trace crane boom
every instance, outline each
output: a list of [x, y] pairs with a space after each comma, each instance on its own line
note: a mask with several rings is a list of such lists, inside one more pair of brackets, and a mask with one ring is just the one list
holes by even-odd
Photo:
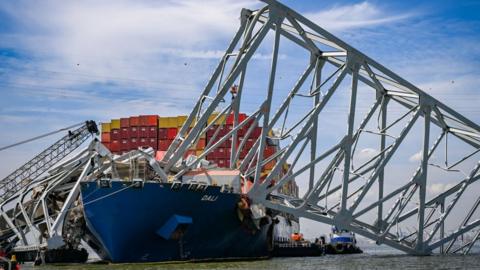
[[95, 122], [91, 120], [85, 122], [85, 124], [75, 130], [71, 131], [66, 135], [53, 144], [6, 177], [0, 181], [0, 201], [5, 201], [22, 188], [29, 184], [45, 172], [55, 164], [79, 147], [88, 137], [91, 134], [98, 133], [98, 129]]

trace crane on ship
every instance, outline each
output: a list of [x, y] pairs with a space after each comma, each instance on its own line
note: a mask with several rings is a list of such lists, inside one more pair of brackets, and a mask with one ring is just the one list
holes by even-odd
[[[241, 10], [240, 26], [175, 139], [161, 160], [155, 160], [153, 151], [139, 149], [123, 155], [114, 155], [95, 139], [77, 155], [58, 163], [96, 130], [87, 124], [72, 132], [75, 142], [70, 141], [71, 133], [0, 182], [1, 204], [0, 241], [9, 244], [14, 243], [16, 251], [58, 246], [66, 219], [78, 201], [79, 183], [106, 175], [115, 178], [118, 174], [115, 164], [145, 158], [159, 181], [177, 181], [188, 172], [203, 165], [207, 155], [228, 140], [232, 141], [229, 168], [239, 170], [244, 178], [254, 179], [248, 195], [253, 204], [335, 226], [410, 254], [421, 255], [436, 253], [469, 253], [480, 237], [479, 196], [475, 189], [479, 179], [480, 126], [295, 11], [274, 0], [261, 0], [267, 5], [257, 10]], [[303, 52], [305, 65], [299, 76], [291, 79], [290, 88], [285, 92], [284, 77], [280, 88], [278, 74], [287, 57], [280, 57], [280, 43], [291, 49]], [[261, 90], [249, 88], [249, 70], [255, 70], [255, 54], [269, 42], [273, 42], [270, 69]], [[275, 192], [293, 178], [304, 179], [305, 190], [300, 198], [289, 197]], [[187, 152], [207, 131], [217, 128], [202, 154], [185, 159]], [[396, 165], [412, 151], [419, 154], [410, 176], [399, 173]], [[440, 178], [455, 183], [433, 196], [427, 191], [429, 185]], [[245, 157], [239, 157], [255, 126], [262, 126], [262, 131]], [[279, 141], [279, 152], [264, 158], [264, 150], [269, 140]], [[245, 119], [240, 120], [240, 110], [247, 106], [253, 96], [256, 102], [252, 113]], [[233, 128], [224, 135], [220, 131], [226, 117], [233, 115]], [[274, 160], [275, 165], [268, 175], [262, 176], [263, 167]], [[360, 148], [367, 146], [371, 154], [365, 158]], [[55, 193], [61, 207], [52, 205], [52, 197]], [[244, 135], [237, 132], [245, 126], [251, 126]], [[37, 233], [33, 240], [25, 236], [29, 232]], [[439, 156], [444, 156], [444, 164], [437, 163]], [[463, 218], [451, 218], [460, 211]], [[54, 166], [43, 178], [38, 177]], [[445, 150], [443, 155], [439, 149], [442, 144]], [[331, 121], [343, 117], [345, 121]], [[61, 149], [55, 155], [52, 149]]]

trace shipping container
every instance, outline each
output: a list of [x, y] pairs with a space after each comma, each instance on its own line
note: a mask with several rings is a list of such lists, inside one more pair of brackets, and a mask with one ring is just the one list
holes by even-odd
[[103, 143], [110, 143], [111, 141], [111, 139], [110, 132], [102, 132], [101, 137], [102, 144]]
[[123, 138], [121, 139], [125, 138], [125, 139], [130, 137], [130, 128], [128, 127], [122, 127], [120, 130], [120, 138]]
[[[225, 123], [226, 117], [227, 116], [223, 115], [221, 116], [215, 121], [215, 125], [220, 125], [224, 123]], [[218, 113], [214, 113], [210, 115], [207, 121], [208, 124], [212, 123], [214, 120], [218, 115]]]
[[102, 123], [101, 126], [101, 132], [110, 132], [111, 130], [111, 124], [109, 123]]
[[126, 128], [130, 127], [129, 118], [120, 118], [120, 127], [122, 128]]
[[264, 165], [264, 170], [272, 170], [274, 166], [276, 163], [276, 162], [277, 161], [273, 160]]
[[197, 150], [204, 149], [206, 145], [206, 139], [204, 138], [200, 138], [197, 143], [196, 148]]
[[120, 123], [120, 119], [112, 119], [111, 122], [111, 129], [119, 129], [121, 128]]
[[161, 128], [168, 128], [169, 123], [168, 118], [169, 117], [159, 117], [158, 120], [158, 127]]
[[252, 132], [251, 135], [251, 137], [256, 138], [260, 137], [261, 136], [262, 128], [260, 127], [255, 127]]
[[206, 155], [206, 159], [210, 161], [214, 162], [215, 158], [215, 155], [213, 150], [211, 153], [210, 151], [210, 153]]
[[152, 148], [156, 151], [158, 147], [157, 144], [157, 138], [148, 138], [148, 146], [152, 147]]
[[178, 131], [177, 127], [173, 128], [168, 128], [167, 133], [167, 139], [171, 140], [175, 139], [176, 136]]
[[[234, 115], [233, 113], [229, 115], [226, 120], [226, 124], [229, 125], [233, 125], [234, 121]], [[243, 122], [247, 117], [247, 115], [243, 113], [239, 113], [239, 117], [238, 122], [239, 123]]]
[[129, 137], [132, 138], [138, 138], [139, 136], [139, 127], [135, 126], [131, 126], [129, 129]]
[[112, 129], [110, 133], [111, 133], [111, 140], [120, 140], [121, 138], [120, 133], [120, 129]]
[[168, 127], [171, 128], [178, 128], [178, 121], [177, 117], [168, 117]]
[[113, 138], [110, 144], [110, 151], [113, 152], [119, 152], [120, 150], [120, 142], [119, 140], [115, 140]]
[[267, 158], [271, 156], [276, 152], [276, 148], [273, 146], [266, 146], [264, 149], [264, 158]]
[[130, 128], [131, 127], [136, 127], [140, 126], [140, 117], [138, 116], [131, 116], [129, 119]]
[[139, 146], [138, 140], [139, 140], [138, 138], [134, 137], [132, 138], [130, 138], [130, 149], [133, 150], [138, 148]]
[[225, 168], [225, 160], [223, 159], [217, 159], [216, 162], [219, 167], [224, 168]]
[[129, 151], [130, 149], [130, 144], [129, 139], [121, 139], [120, 150], [121, 151]]
[[163, 140], [168, 139], [168, 129], [166, 128], [159, 128], [158, 131], [158, 138], [159, 140]]
[[148, 133], [149, 129], [147, 126], [142, 126], [140, 127], [139, 128], [139, 137], [143, 138], [147, 138], [148, 137]]
[[155, 138], [156, 141], [158, 134], [158, 130], [157, 126], [150, 126], [149, 128], [148, 126], [148, 130], [147, 133], [149, 134], [147, 134], [149, 138]]
[[159, 141], [158, 139], [158, 150], [163, 151], [167, 151], [169, 146], [170, 146], [171, 142], [171, 140], [160, 139]]
[[182, 127], [186, 120], [187, 120], [187, 116], [177, 116], [177, 125], [178, 127]]
[[141, 126], [157, 126], [158, 124], [158, 115], [140, 115], [139, 120], [140, 127]]

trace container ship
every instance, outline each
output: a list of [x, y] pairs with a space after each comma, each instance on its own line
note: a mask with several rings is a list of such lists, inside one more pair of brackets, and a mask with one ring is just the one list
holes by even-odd
[[[87, 230], [97, 241], [97, 251], [103, 259], [114, 263], [192, 260], [250, 259], [268, 257], [271, 251], [274, 239], [290, 235], [298, 226], [298, 219], [287, 222], [277, 222], [285, 219], [282, 214], [271, 210], [252, 207], [246, 195], [251, 183], [248, 179], [243, 179], [240, 172], [230, 162], [231, 140], [224, 143], [206, 156], [207, 168], [194, 169], [174, 181], [160, 182], [148, 169], [147, 161], [136, 164], [117, 164], [118, 179], [108, 174], [101, 180], [83, 182], [81, 188], [81, 196]], [[153, 149], [157, 160], [161, 160], [187, 118], [186, 116], [162, 117], [155, 115], [144, 115], [117, 119], [102, 124], [101, 142], [114, 154], [119, 155], [133, 152], [137, 149]], [[184, 159], [202, 154], [215, 137], [215, 130], [220, 127], [220, 137], [233, 128], [233, 117], [218, 118], [213, 114], [207, 123], [212, 126], [185, 155]], [[291, 196], [298, 196], [298, 187], [293, 180], [284, 185], [278, 192]], [[261, 133], [261, 127], [255, 127], [246, 141], [245, 149], [250, 149]], [[275, 141], [269, 140], [264, 152], [266, 158], [274, 154], [279, 146]], [[262, 174], [265, 177], [277, 162], [273, 160], [263, 167]], [[245, 132], [251, 126], [247, 125], [238, 131], [238, 141], [242, 141]], [[247, 150], [240, 152], [240, 160], [245, 157]], [[240, 114], [240, 122], [248, 117], [244, 114]], [[284, 165], [284, 172], [288, 171], [288, 164]]]

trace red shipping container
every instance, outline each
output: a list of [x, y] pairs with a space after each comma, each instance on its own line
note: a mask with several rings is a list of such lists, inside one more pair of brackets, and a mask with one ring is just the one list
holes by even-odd
[[217, 153], [217, 157], [215, 158], [220, 159], [222, 159], [226, 158], [227, 153], [226, 150], [228, 149], [224, 148], [218, 148], [216, 149]]
[[223, 155], [224, 159], [230, 159], [231, 152], [231, 148], [224, 148], [224, 150]]
[[240, 153], [240, 159], [244, 159], [245, 158], [247, 154], [249, 149], [245, 149], [244, 147]]
[[110, 132], [102, 132], [101, 137], [102, 144], [103, 143], [110, 143], [111, 141], [111, 139]]
[[121, 139], [120, 134], [120, 129], [111, 129], [111, 140], [119, 140]]
[[134, 137], [132, 138], [130, 138], [130, 147], [133, 151], [133, 149], [137, 149], [139, 144], [138, 142], [138, 138]]
[[214, 137], [212, 136], [215, 134], [216, 128], [217, 128], [219, 127], [215, 125], [213, 126], [212, 126], [208, 129], [206, 133], [207, 137], [208, 138]]
[[130, 149], [129, 144], [129, 140], [127, 139], [122, 139], [121, 142], [120, 147], [120, 151], [128, 151]]
[[148, 137], [148, 132], [149, 128], [145, 126], [141, 126], [140, 128], [139, 126], [139, 137], [146, 138]]
[[211, 151], [206, 157], [206, 159], [213, 162], [215, 160], [214, 155]]
[[225, 167], [228, 168], [230, 167], [230, 159], [226, 159], [225, 162]]
[[[234, 115], [233, 113], [229, 115], [226, 120], [226, 124], [229, 125], [233, 125], [234, 121]], [[238, 123], [240, 123], [246, 119], [247, 117], [247, 115], [243, 113], [239, 113], [239, 116]]]
[[155, 142], [156, 141], [158, 133], [158, 128], [155, 126], [150, 126], [149, 128], [148, 126], [148, 130], [147, 133], [149, 134], [147, 134], [149, 138], [155, 138]]
[[167, 133], [167, 138], [171, 140], [175, 139], [176, 136], [178, 131], [177, 128], [168, 128]]
[[276, 151], [274, 146], [266, 146], [264, 150], [264, 158], [267, 158], [273, 155], [275, 152]]
[[255, 127], [250, 136], [250, 137], [255, 138], [257, 138], [261, 136], [262, 128], [260, 127]]
[[140, 126], [153, 126], [157, 127], [158, 125], [158, 115], [141, 115], [140, 118]]
[[136, 126], [131, 126], [129, 132], [129, 137], [132, 138], [138, 138], [139, 136], [139, 128]]
[[138, 146], [141, 147], [147, 146], [148, 145], [148, 141], [147, 138], [139, 138], [138, 142]]
[[225, 168], [225, 160], [223, 159], [217, 159], [216, 162], [219, 167], [224, 168]]
[[110, 151], [112, 152], [116, 152], [120, 151], [120, 141], [118, 140], [112, 140], [110, 144]]
[[168, 139], [168, 129], [166, 128], [159, 128], [158, 131], [158, 139], [160, 140], [164, 140]]
[[167, 151], [170, 144], [169, 140], [158, 140], [158, 150], [163, 151]]
[[151, 147], [155, 149], [157, 149], [157, 139], [156, 137], [154, 138], [149, 138], [148, 140], [150, 148]]
[[130, 125], [129, 118], [120, 118], [120, 127], [122, 128], [126, 128], [130, 127]]
[[133, 116], [129, 118], [129, 121], [130, 127], [135, 126], [140, 126], [140, 117], [138, 116]]
[[130, 134], [130, 128], [128, 127], [122, 127], [120, 130], [120, 138], [123, 138], [121, 139], [126, 138], [124, 139], [131, 137], [129, 136]]

